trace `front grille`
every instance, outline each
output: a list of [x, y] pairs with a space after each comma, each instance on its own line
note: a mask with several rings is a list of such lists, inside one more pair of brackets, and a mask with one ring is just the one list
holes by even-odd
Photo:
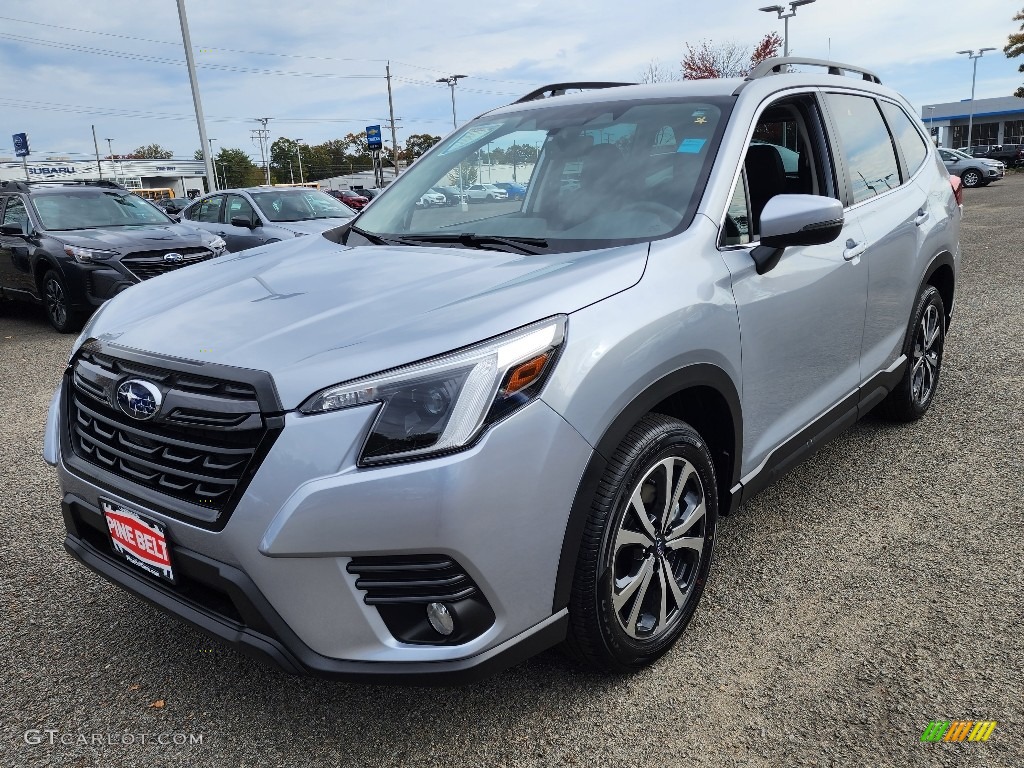
[[[248, 383], [227, 381], [146, 365], [84, 349], [73, 362], [68, 397], [68, 432], [73, 453], [82, 460], [149, 491], [207, 509], [218, 515], [233, 506], [276, 432], [270, 430], [263, 416], [255, 387]], [[156, 416], [147, 422], [129, 417], [116, 405], [116, 389], [123, 380], [136, 377], [154, 384], [163, 394], [163, 403]], [[199, 516], [208, 520], [209, 512]]]
[[417, 555], [413, 556], [353, 557], [347, 567], [348, 572], [357, 575], [356, 587], [365, 592], [364, 602], [369, 605], [386, 605], [439, 602], [453, 602], [477, 595], [478, 589], [468, 574], [454, 559], [440, 555]]
[[[121, 259], [121, 264], [140, 280], [144, 280], [187, 266], [208, 260], [214, 257], [214, 252], [206, 248], [197, 247], [148, 251], [130, 254]], [[168, 261], [163, 257], [170, 253], [176, 253], [184, 257], [179, 261]]]

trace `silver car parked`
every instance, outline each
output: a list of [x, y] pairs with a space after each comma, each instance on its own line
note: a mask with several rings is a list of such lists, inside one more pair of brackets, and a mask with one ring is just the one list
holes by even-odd
[[938, 148], [938, 153], [948, 173], [960, 177], [964, 186], [969, 188], [983, 186], [1002, 178], [1005, 174], [1005, 164], [1000, 161], [979, 157], [975, 157], [965, 152], [946, 148]]
[[312, 188], [262, 186], [250, 188], [224, 190], [198, 199], [181, 212], [180, 221], [223, 237], [229, 252], [235, 252], [300, 236], [320, 233], [345, 223], [355, 215], [355, 211], [329, 195]]
[[[936, 395], [959, 269], [960, 185], [954, 186], [911, 106], [866, 70], [832, 62], [787, 58], [762, 62], [747, 78], [625, 86], [593, 83], [546, 87], [467, 123], [419, 159], [349, 225], [236, 258], [219, 258], [135, 287], [104, 305], [77, 342], [49, 412], [44, 456], [59, 472], [68, 552], [101, 575], [215, 636], [297, 672], [366, 680], [395, 676], [446, 683], [482, 677], [559, 642], [584, 663], [605, 671], [635, 670], [660, 658], [684, 632], [708, 583], [719, 520], [877, 405], [893, 420], [908, 422], [924, 417]], [[479, 206], [415, 207], [438, 179], [455, 178], [485, 148], [538, 147], [526, 199]]]

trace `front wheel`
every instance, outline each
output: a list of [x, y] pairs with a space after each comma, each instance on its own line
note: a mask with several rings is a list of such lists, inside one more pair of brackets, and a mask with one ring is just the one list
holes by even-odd
[[981, 176], [979, 172], [973, 169], [969, 169], [961, 175], [961, 180], [964, 186], [970, 188], [977, 187], [981, 181]]
[[927, 284], [920, 293], [916, 302], [903, 351], [908, 359], [906, 370], [899, 384], [892, 390], [883, 403], [885, 414], [893, 420], [907, 422], [919, 419], [926, 413], [932, 402], [938, 384], [944, 349], [945, 313], [941, 296], [935, 287]]
[[75, 332], [80, 329], [82, 323], [80, 315], [72, 310], [70, 299], [66, 285], [62, 277], [54, 270], [48, 270], [44, 276], [42, 286], [43, 301], [47, 316], [51, 324], [58, 332], [65, 333]]
[[706, 444], [692, 426], [661, 414], [648, 414], [628, 433], [609, 463], [593, 501], [580, 548], [569, 607], [570, 624], [566, 647], [571, 655], [603, 671], [626, 671], [649, 665], [666, 653], [686, 628], [703, 593], [711, 562], [718, 510], [714, 468]]

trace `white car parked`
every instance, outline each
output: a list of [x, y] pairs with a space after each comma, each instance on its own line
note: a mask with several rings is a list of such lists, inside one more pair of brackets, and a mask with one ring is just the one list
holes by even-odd
[[474, 184], [467, 189], [466, 192], [470, 202], [477, 201], [484, 201], [507, 200], [508, 196], [507, 191], [493, 184]]

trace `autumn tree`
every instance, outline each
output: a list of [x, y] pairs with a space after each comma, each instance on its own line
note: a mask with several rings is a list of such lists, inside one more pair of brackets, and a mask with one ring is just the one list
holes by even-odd
[[[1022, 22], [1020, 32], [1013, 33], [1009, 35], [1007, 44], [1003, 49], [1007, 58], [1015, 58], [1024, 54], [1024, 8], [1013, 17], [1014, 21]], [[1024, 86], [1016, 89], [1014, 95], [1018, 97], [1024, 97]], [[1024, 64], [1021, 64], [1017, 70], [1024, 73]]]
[[137, 159], [157, 159], [165, 160], [173, 158], [173, 152], [164, 148], [158, 144], [152, 144], [139, 147], [133, 151], [131, 156]]
[[731, 41], [715, 44], [707, 40], [702, 41], [699, 45], [686, 44], [687, 51], [682, 61], [682, 78], [687, 79], [703, 79], [744, 77], [762, 61], [778, 55], [783, 43], [782, 39], [775, 31], [760, 40], [753, 48]]
[[681, 79], [680, 73], [674, 71], [670, 68], [662, 64], [658, 59], [655, 58], [650, 60], [643, 70], [640, 73], [640, 81], [645, 84], [675, 81]]
[[440, 141], [442, 137], [428, 134], [412, 134], [406, 140], [404, 148], [399, 151], [399, 159], [407, 163], [411, 163]]

